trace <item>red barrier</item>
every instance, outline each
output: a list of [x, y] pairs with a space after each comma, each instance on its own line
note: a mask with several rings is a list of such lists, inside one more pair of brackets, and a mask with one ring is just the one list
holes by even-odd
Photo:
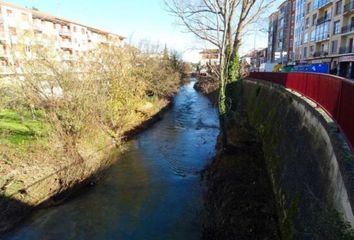
[[347, 139], [352, 150], [354, 153], [354, 83], [353, 81], [336, 76], [327, 74], [305, 73], [280, 73], [258, 72], [250, 72], [250, 78], [263, 80], [276, 83], [300, 93], [313, 101], [323, 108], [337, 123], [342, 132]]

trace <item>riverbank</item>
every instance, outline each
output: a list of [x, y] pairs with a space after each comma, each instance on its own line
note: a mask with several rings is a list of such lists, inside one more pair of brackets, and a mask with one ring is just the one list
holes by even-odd
[[[203, 171], [203, 179], [206, 187], [204, 197], [205, 216], [203, 218], [203, 226], [202, 239], [280, 239], [280, 235], [277, 226], [277, 218], [275, 201], [273, 195], [270, 181], [268, 177], [263, 156], [262, 146], [254, 131], [250, 127], [246, 128], [234, 122], [229, 129], [229, 145], [227, 151], [221, 151], [222, 147], [220, 137], [216, 148], [218, 153], [210, 165]], [[215, 79], [203, 77], [199, 80], [194, 88], [208, 97], [216, 106], [218, 85]]]
[[194, 88], [199, 92], [206, 96], [215, 104], [217, 103], [218, 97], [218, 83], [216, 78], [214, 77], [207, 77], [199, 76], [198, 79], [199, 80], [195, 83]]
[[104, 173], [97, 184], [56, 207], [36, 211], [16, 228], [0, 237], [5, 240], [28, 239], [26, 240], [47, 239], [141, 239], [148, 240], [181, 239], [200, 240], [201, 228], [199, 219], [202, 208], [201, 202], [202, 190], [200, 182], [200, 172], [215, 154], [214, 147], [219, 130], [217, 112], [208, 99], [195, 91], [192, 82], [181, 87], [173, 100], [172, 107], [163, 114], [163, 118], [151, 127], [130, 141], [123, 145], [125, 150], [117, 161], [112, 164]]
[[240, 125], [236, 124], [229, 129], [229, 146], [227, 150], [222, 152], [220, 151], [221, 147], [220, 138], [217, 147], [218, 153], [214, 160], [205, 170], [203, 176], [206, 186], [206, 190], [204, 196], [204, 205], [206, 213], [204, 224], [202, 239], [264, 239], [280, 239], [280, 235], [277, 227], [277, 221], [276, 207], [270, 181], [266, 170], [262, 147], [261, 143], [250, 127], [246, 129], [243, 127], [240, 131]]
[[[125, 150], [116, 147], [116, 143], [112, 142], [110, 137], [98, 128], [94, 136], [88, 137], [77, 146], [80, 154], [80, 159], [71, 158], [66, 155], [63, 146], [58, 145], [53, 147], [45, 144], [49, 136], [45, 134], [41, 137], [29, 138], [27, 142], [22, 141], [20, 145], [6, 144], [3, 142], [2, 146], [8, 149], [7, 153], [2, 153], [0, 165], [1, 176], [0, 180], [0, 232], [7, 231], [27, 216], [36, 208], [52, 206], [60, 203], [78, 191], [80, 188], [94, 184], [100, 177], [103, 172], [117, 159], [120, 152]], [[139, 109], [136, 114], [135, 120], [124, 133], [122, 138], [122, 142], [126, 141], [132, 138], [142, 131], [161, 119], [161, 114], [171, 106], [172, 102], [172, 97], [151, 102], [146, 102], [145, 108]], [[16, 135], [6, 138], [18, 140], [20, 136], [25, 136], [22, 132], [16, 131]], [[24, 126], [28, 123], [19, 120], [17, 127], [23, 127], [23, 132], [25, 131]], [[31, 125], [40, 125], [40, 119]], [[52, 138], [49, 142], [54, 142]], [[144, 110], [144, 114], [140, 113]]]

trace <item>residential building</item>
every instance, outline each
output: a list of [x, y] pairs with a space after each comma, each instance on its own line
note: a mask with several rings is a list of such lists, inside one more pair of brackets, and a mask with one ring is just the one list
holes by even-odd
[[261, 64], [262, 64], [267, 62], [267, 48], [263, 48], [261, 49], [257, 49], [253, 50], [246, 54], [241, 57], [241, 61], [245, 64], [249, 66], [249, 68], [248, 70], [252, 72], [253, 71], [259, 71]]
[[200, 61], [202, 66], [206, 66], [219, 65], [220, 58], [219, 54], [219, 50], [217, 49], [204, 49], [199, 53], [201, 61]]
[[278, 61], [279, 57], [276, 58], [276, 51], [278, 48], [277, 34], [278, 16], [278, 12], [274, 12], [269, 16], [269, 20], [268, 39], [268, 45], [267, 62], [274, 62]]
[[269, 16], [268, 49], [268, 54], [267, 58], [268, 62], [277, 63], [291, 63], [294, 58], [294, 36], [295, 14], [295, 0], [286, 0], [279, 6], [277, 11], [273, 13]]
[[293, 45], [294, 51], [294, 61], [298, 63], [300, 63], [302, 59], [302, 54], [301, 47], [303, 39], [302, 40], [304, 27], [305, 22], [303, 21], [305, 13], [304, 8], [306, 0], [296, 0], [295, 20], [294, 33], [294, 47]]
[[354, 0], [306, 0], [303, 5], [304, 11], [304, 16], [302, 20], [303, 29], [302, 36], [302, 41], [300, 49], [301, 53], [301, 57], [300, 60], [309, 63], [327, 63], [330, 65], [331, 73], [340, 75], [341, 76], [354, 79], [354, 22]]
[[108, 45], [122, 46], [124, 37], [80, 23], [62, 18], [53, 16], [36, 10], [23, 7], [1, 1], [0, 4], [0, 73], [9, 73], [10, 66], [16, 66], [18, 58], [20, 57], [18, 50], [20, 47], [26, 51], [25, 57], [35, 57], [31, 50], [35, 46], [44, 46], [57, 51], [60, 57], [59, 61], [70, 61], [91, 51], [101, 44]]

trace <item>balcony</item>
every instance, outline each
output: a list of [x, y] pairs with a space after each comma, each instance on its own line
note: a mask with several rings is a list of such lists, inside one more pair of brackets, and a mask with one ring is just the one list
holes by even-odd
[[326, 56], [328, 55], [328, 52], [326, 51], [315, 51], [312, 55], [313, 57], [317, 57]]
[[17, 23], [15, 19], [11, 17], [8, 17], [6, 20], [6, 21], [8, 25], [8, 26], [13, 27], [17, 27]]
[[354, 24], [350, 24], [350, 25], [343, 26], [341, 29], [341, 33], [344, 34], [350, 33], [354, 31]]
[[330, 21], [331, 19], [331, 15], [329, 14], [330, 15], [320, 17], [319, 19], [318, 17], [317, 24], [318, 25], [319, 25], [327, 21]]
[[68, 53], [64, 53], [62, 56], [62, 60], [66, 61], [70, 61], [74, 59], [74, 57], [70, 54]]
[[70, 37], [71, 37], [72, 34], [70, 30], [68, 29], [60, 29], [59, 31], [59, 35]]
[[316, 5], [315, 8], [320, 9], [332, 3], [332, 1], [330, 0], [319, 0]]
[[354, 48], [352, 47], [342, 47], [339, 49], [339, 53], [342, 54], [354, 53]]
[[33, 26], [34, 31], [41, 32], [43, 31], [42, 26], [40, 23], [34, 23]]
[[0, 32], [0, 40], [7, 40], [7, 36], [6, 36], [5, 32], [1, 31]]
[[354, 8], [354, 1], [352, 1], [344, 5], [343, 11], [343, 15], [351, 12]]
[[316, 38], [316, 42], [318, 42], [325, 41], [329, 39], [329, 34], [328, 33], [324, 33], [324, 34], [317, 35]]
[[18, 27], [24, 29], [29, 29], [30, 27], [30, 23], [26, 21], [23, 21], [18, 23]]
[[2, 48], [0, 50], [0, 57], [4, 57], [3, 58], [8, 56], [8, 52]]
[[37, 39], [33, 42], [37, 45], [44, 46], [47, 46], [47, 41], [43, 39]]
[[63, 41], [61, 42], [60, 43], [60, 47], [64, 49], [70, 49], [74, 46], [72, 46], [72, 42], [67, 41]]

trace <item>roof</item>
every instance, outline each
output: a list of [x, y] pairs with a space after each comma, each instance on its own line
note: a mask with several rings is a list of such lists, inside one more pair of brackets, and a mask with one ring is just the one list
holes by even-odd
[[219, 49], [204, 49], [199, 53], [202, 54], [219, 54]]
[[52, 15], [39, 11], [29, 8], [18, 5], [12, 3], [6, 2], [0, 0], [0, 5], [1, 5], [18, 9], [28, 12], [32, 13], [33, 17], [36, 18], [44, 19], [52, 22], [68, 24], [73, 24], [88, 28], [90, 30], [94, 32], [104, 34], [113, 35], [121, 39], [122, 40], [126, 38], [120, 35], [99, 29], [99, 28], [92, 27], [85, 24], [79, 23], [81, 22], [74, 21], [60, 17], [59, 17]]

